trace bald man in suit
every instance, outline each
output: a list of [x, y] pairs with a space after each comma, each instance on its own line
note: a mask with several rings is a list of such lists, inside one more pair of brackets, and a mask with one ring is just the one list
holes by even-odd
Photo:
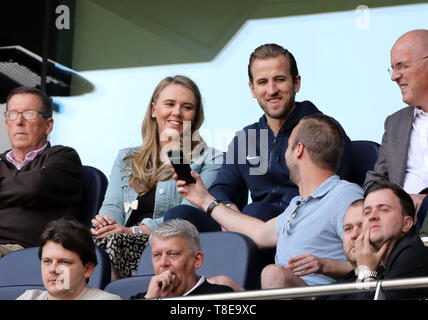
[[379, 157], [373, 171], [368, 171], [364, 185], [366, 190], [374, 181], [387, 180], [400, 186], [410, 194], [418, 212], [417, 219], [417, 225], [420, 229], [426, 214], [428, 206], [428, 165], [428, 30], [420, 29], [408, 32], [401, 36], [395, 43], [391, 50], [391, 66], [389, 70], [392, 81], [396, 82], [402, 92], [402, 99], [408, 106], [387, 117], [385, 124], [385, 130], [379, 152]]

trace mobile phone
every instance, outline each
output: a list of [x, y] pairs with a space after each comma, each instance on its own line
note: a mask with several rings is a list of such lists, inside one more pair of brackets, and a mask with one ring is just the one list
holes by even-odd
[[186, 181], [186, 183], [191, 184], [196, 182], [196, 180], [190, 175], [191, 169], [189, 163], [185, 163], [185, 159], [182, 150], [178, 149], [180, 150], [169, 150], [167, 154], [169, 158], [174, 169], [178, 176], [178, 179]]

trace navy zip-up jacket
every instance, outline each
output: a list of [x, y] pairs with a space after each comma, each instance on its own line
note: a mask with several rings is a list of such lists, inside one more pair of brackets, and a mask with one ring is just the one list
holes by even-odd
[[[278, 215], [288, 206], [291, 199], [298, 194], [298, 187], [289, 179], [289, 171], [285, 159], [285, 152], [288, 146], [288, 140], [293, 129], [303, 116], [314, 114], [323, 114], [309, 101], [296, 102], [296, 107], [282, 127], [276, 136], [269, 127], [264, 114], [259, 121], [237, 132], [226, 153], [226, 159], [209, 191], [215, 198], [225, 203], [234, 202], [242, 211], [242, 196], [245, 189], [250, 191], [252, 202], [265, 202], [279, 208]], [[344, 150], [336, 173], [343, 179], [349, 179], [351, 172], [351, 141], [341, 126], [345, 139]]]

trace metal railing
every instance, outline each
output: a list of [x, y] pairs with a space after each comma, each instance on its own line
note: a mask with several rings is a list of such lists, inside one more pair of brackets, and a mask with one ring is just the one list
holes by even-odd
[[239, 292], [212, 294], [186, 296], [182, 297], [166, 298], [163, 300], [231, 300], [254, 299], [266, 300], [267, 299], [288, 299], [338, 294], [344, 294], [365, 292], [376, 291], [375, 300], [383, 300], [382, 289], [406, 289], [428, 287], [428, 277], [420, 277], [418, 278], [411, 278], [388, 280], [383, 280], [359, 283], [355, 282], [349, 283], [334, 284], [278, 289], [271, 289], [244, 291]]

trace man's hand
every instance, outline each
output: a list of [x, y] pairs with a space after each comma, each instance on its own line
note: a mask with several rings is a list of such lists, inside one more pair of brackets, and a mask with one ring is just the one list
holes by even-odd
[[355, 242], [356, 260], [357, 265], [362, 265], [366, 266], [371, 270], [377, 270], [380, 264], [388, 246], [389, 242], [385, 242], [378, 251], [370, 242], [370, 230], [368, 227], [367, 230], [359, 235]]
[[166, 270], [158, 275], [153, 276], [149, 284], [147, 292], [145, 296], [146, 299], [155, 298], [160, 298], [167, 297], [173, 295], [175, 290], [179, 286], [179, 281], [174, 272], [170, 270]]
[[191, 175], [197, 182], [192, 184], [188, 184], [182, 180], [178, 180], [178, 175], [174, 172], [173, 178], [177, 181], [176, 185], [178, 193], [179, 193], [186, 199], [200, 208], [205, 211], [212, 200], [214, 200], [214, 197], [210, 195], [207, 189], [201, 179], [199, 174], [191, 170]]
[[290, 269], [294, 273], [300, 277], [308, 275], [314, 273], [323, 273], [323, 260], [308, 253], [299, 255], [289, 259], [288, 264], [285, 268]]

